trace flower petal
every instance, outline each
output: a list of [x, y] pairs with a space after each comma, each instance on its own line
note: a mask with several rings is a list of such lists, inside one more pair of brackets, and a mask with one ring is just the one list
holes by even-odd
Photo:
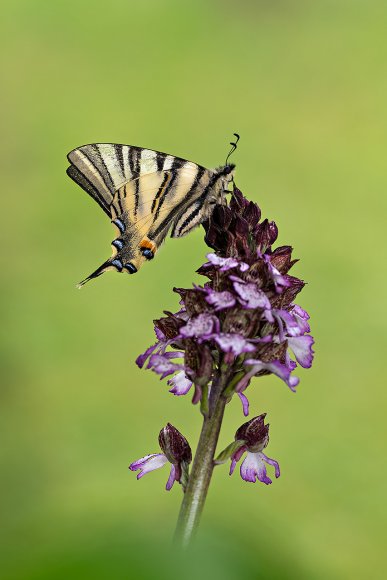
[[241, 392], [239, 392], [237, 393], [242, 403], [244, 417], [249, 415], [249, 402], [247, 397]]
[[232, 458], [230, 468], [229, 475], [232, 475], [235, 469], [237, 462], [234, 458], [233, 460]]
[[221, 292], [216, 291], [212, 291], [209, 287], [206, 291], [207, 291], [206, 301], [213, 306], [214, 306], [216, 311], [218, 311], [235, 306], [236, 300], [232, 293], [226, 290]]
[[230, 470], [229, 474], [232, 475], [233, 472], [237, 463], [241, 458], [242, 456], [246, 451], [246, 447], [247, 446], [243, 445], [232, 455], [231, 460]]
[[260, 457], [261, 453], [255, 453], [247, 452], [246, 458], [244, 460], [240, 468], [240, 472], [241, 476], [245, 481], [255, 483], [257, 479], [262, 482], [268, 485], [272, 483], [269, 477], [267, 477], [266, 468], [263, 461]]
[[166, 490], [169, 491], [172, 487], [174, 483], [176, 480], [176, 469], [174, 464], [171, 464], [170, 474], [166, 484]]
[[270, 310], [271, 306], [270, 302], [268, 298], [264, 292], [258, 288], [255, 283], [241, 283], [238, 281], [234, 281], [233, 286], [235, 290], [239, 297], [239, 300], [245, 308], [250, 309], [261, 308], [265, 310]]
[[206, 256], [210, 263], [216, 266], [220, 266], [220, 271], [226, 271], [230, 269], [238, 267], [242, 271], [246, 271], [249, 269], [249, 265], [243, 262], [236, 259], [230, 257], [228, 258], [221, 257], [214, 253], [210, 253]]
[[210, 337], [216, 342], [223, 352], [227, 353], [231, 353], [235, 356], [238, 356], [243, 353], [254, 352], [257, 348], [247, 340], [241, 335], [234, 333], [221, 333]]
[[164, 333], [156, 326], [154, 326], [154, 330], [157, 338], [159, 341], [165, 341], [166, 339], [166, 337]]
[[310, 326], [308, 322], [308, 321], [310, 317], [308, 313], [299, 306], [298, 305], [294, 305], [293, 309], [291, 311], [297, 322], [298, 326], [300, 330], [300, 334], [304, 334], [310, 332]]
[[279, 271], [271, 264], [269, 255], [265, 254], [264, 253], [263, 257], [267, 265], [268, 271], [271, 278], [274, 284], [277, 293], [281, 293], [283, 289], [291, 286], [290, 280], [285, 276], [281, 275]]
[[268, 363], [254, 359], [249, 359], [245, 361], [246, 365], [252, 366], [252, 369], [248, 372], [246, 376], [250, 376], [253, 371], [255, 375], [262, 370], [267, 370], [282, 379], [288, 386], [295, 393], [295, 387], [299, 384], [299, 379], [296, 377], [292, 377], [291, 373], [293, 369], [291, 364], [288, 366], [277, 361], [273, 361]]
[[[281, 343], [285, 340], [285, 334], [292, 336], [300, 336], [301, 332], [300, 328], [296, 319], [292, 314], [285, 310], [281, 309], [279, 310], [273, 310], [273, 315], [277, 322], [279, 327], [279, 337]], [[285, 333], [284, 330], [284, 325], [285, 327]]]
[[312, 347], [314, 340], [312, 336], [308, 335], [297, 337], [287, 339], [289, 348], [292, 350], [298, 363], [305, 368], [310, 368], [312, 365], [313, 357], [314, 353]]
[[163, 466], [168, 460], [164, 454], [160, 453], [161, 454], [152, 454], [145, 456], [141, 458], [129, 465], [129, 469], [133, 471], [141, 470], [137, 475], [137, 479], [141, 478], [148, 473]]
[[174, 387], [168, 391], [174, 394], [174, 395], [179, 396], [187, 394], [191, 388], [193, 383], [187, 377], [183, 369], [170, 379], [167, 382], [168, 385]]
[[152, 355], [149, 360], [148, 367], [158, 374], [160, 374], [162, 379], [176, 371], [184, 370], [184, 365], [174, 363], [169, 360], [172, 356], [166, 356], [172, 353], [165, 353], [165, 355]]
[[246, 481], [255, 483], [257, 479], [263, 483], [267, 485], [271, 484], [272, 480], [267, 476], [266, 468], [262, 458], [260, 452], [256, 453], [247, 452], [247, 455], [241, 466], [240, 471], [241, 477]]
[[180, 328], [180, 335], [185, 338], [189, 338], [193, 337], [206, 339], [212, 332], [217, 330], [219, 323], [218, 319], [215, 316], [208, 313], [203, 313], [190, 319], [185, 326]]
[[261, 451], [262, 460], [271, 465], [275, 468], [275, 476], [276, 478], [280, 477], [280, 468], [278, 462], [268, 457], [263, 453]]
[[155, 344], [151, 346], [142, 354], [138, 356], [135, 362], [139, 368], [142, 368], [146, 361], [149, 357], [159, 345], [158, 341]]

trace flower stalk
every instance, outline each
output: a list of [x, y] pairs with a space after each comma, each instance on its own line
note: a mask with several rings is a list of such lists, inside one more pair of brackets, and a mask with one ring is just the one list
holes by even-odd
[[205, 502], [213, 471], [215, 465], [214, 460], [215, 453], [227, 400], [221, 395], [217, 400], [212, 413], [204, 417], [202, 428], [187, 487], [184, 495], [179, 514], [175, 535], [175, 541], [183, 547], [187, 547], [192, 539], [198, 526]]

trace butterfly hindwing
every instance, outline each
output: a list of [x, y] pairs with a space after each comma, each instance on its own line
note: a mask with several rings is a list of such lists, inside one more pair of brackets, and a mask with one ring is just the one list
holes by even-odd
[[187, 163], [178, 169], [173, 169], [145, 175], [124, 185], [116, 193], [111, 207], [112, 211], [113, 221], [118, 230], [118, 238], [113, 241], [113, 246], [116, 250], [114, 257], [122, 262], [123, 266], [130, 261], [138, 270], [146, 259], [152, 258], [176, 220], [180, 222], [180, 216], [186, 214], [188, 209], [192, 206], [196, 207], [204, 202], [203, 192], [210, 180], [211, 172], [193, 164]]

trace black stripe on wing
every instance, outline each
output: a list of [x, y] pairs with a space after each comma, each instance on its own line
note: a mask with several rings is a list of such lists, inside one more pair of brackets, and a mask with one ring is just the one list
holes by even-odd
[[90, 147], [93, 155], [88, 156], [88, 151], [83, 151], [84, 155], [86, 155], [93, 164], [98, 170], [107, 188], [108, 188], [112, 195], [114, 195], [115, 189], [115, 185], [109, 170], [105, 161], [97, 145], [93, 143]]
[[118, 144], [113, 144], [114, 149], [117, 157], [122, 174], [125, 178], [125, 169], [123, 153], [123, 146]]
[[[172, 211], [168, 215], [155, 229], [150, 231], [149, 236], [151, 238], [159, 236], [163, 230], [168, 229], [171, 225], [174, 219], [179, 216], [181, 212], [187, 204], [194, 193], [202, 177], [207, 170], [199, 165], [198, 168], [198, 172], [194, 182], [182, 201], [176, 205]], [[207, 187], [201, 196], [200, 196], [199, 200], [203, 203], [208, 194]]]
[[136, 217], [139, 203], [139, 182], [138, 178], [140, 177], [140, 163], [141, 153], [142, 149], [133, 147], [129, 149], [128, 158], [129, 165], [132, 176], [132, 180], [134, 180], [135, 197], [134, 210], [134, 215]]
[[200, 217], [205, 198], [199, 198], [199, 200], [193, 203], [184, 214], [184, 218], [182, 222], [181, 219], [177, 220], [171, 232], [171, 237], [174, 238], [183, 236], [191, 230], [198, 222], [196, 218]]
[[[173, 161], [171, 169], [169, 170], [172, 176], [167, 186], [162, 193], [155, 213], [153, 223], [158, 219], [162, 206], [168, 194], [171, 190], [175, 184], [178, 179], [179, 175], [178, 169], [182, 167], [186, 163], [184, 160], [175, 157]], [[196, 178], [195, 180], [194, 184], [196, 182]]]
[[70, 165], [66, 171], [67, 175], [85, 191], [97, 202], [107, 215], [111, 218], [111, 213], [110, 208], [100, 193], [74, 165]]

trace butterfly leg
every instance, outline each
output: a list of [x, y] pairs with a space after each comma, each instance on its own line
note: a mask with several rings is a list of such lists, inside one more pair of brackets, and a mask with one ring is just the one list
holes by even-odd
[[157, 245], [147, 237], [146, 237], [141, 240], [141, 241], [139, 245], [141, 253], [148, 260], [152, 260], [157, 250]]

